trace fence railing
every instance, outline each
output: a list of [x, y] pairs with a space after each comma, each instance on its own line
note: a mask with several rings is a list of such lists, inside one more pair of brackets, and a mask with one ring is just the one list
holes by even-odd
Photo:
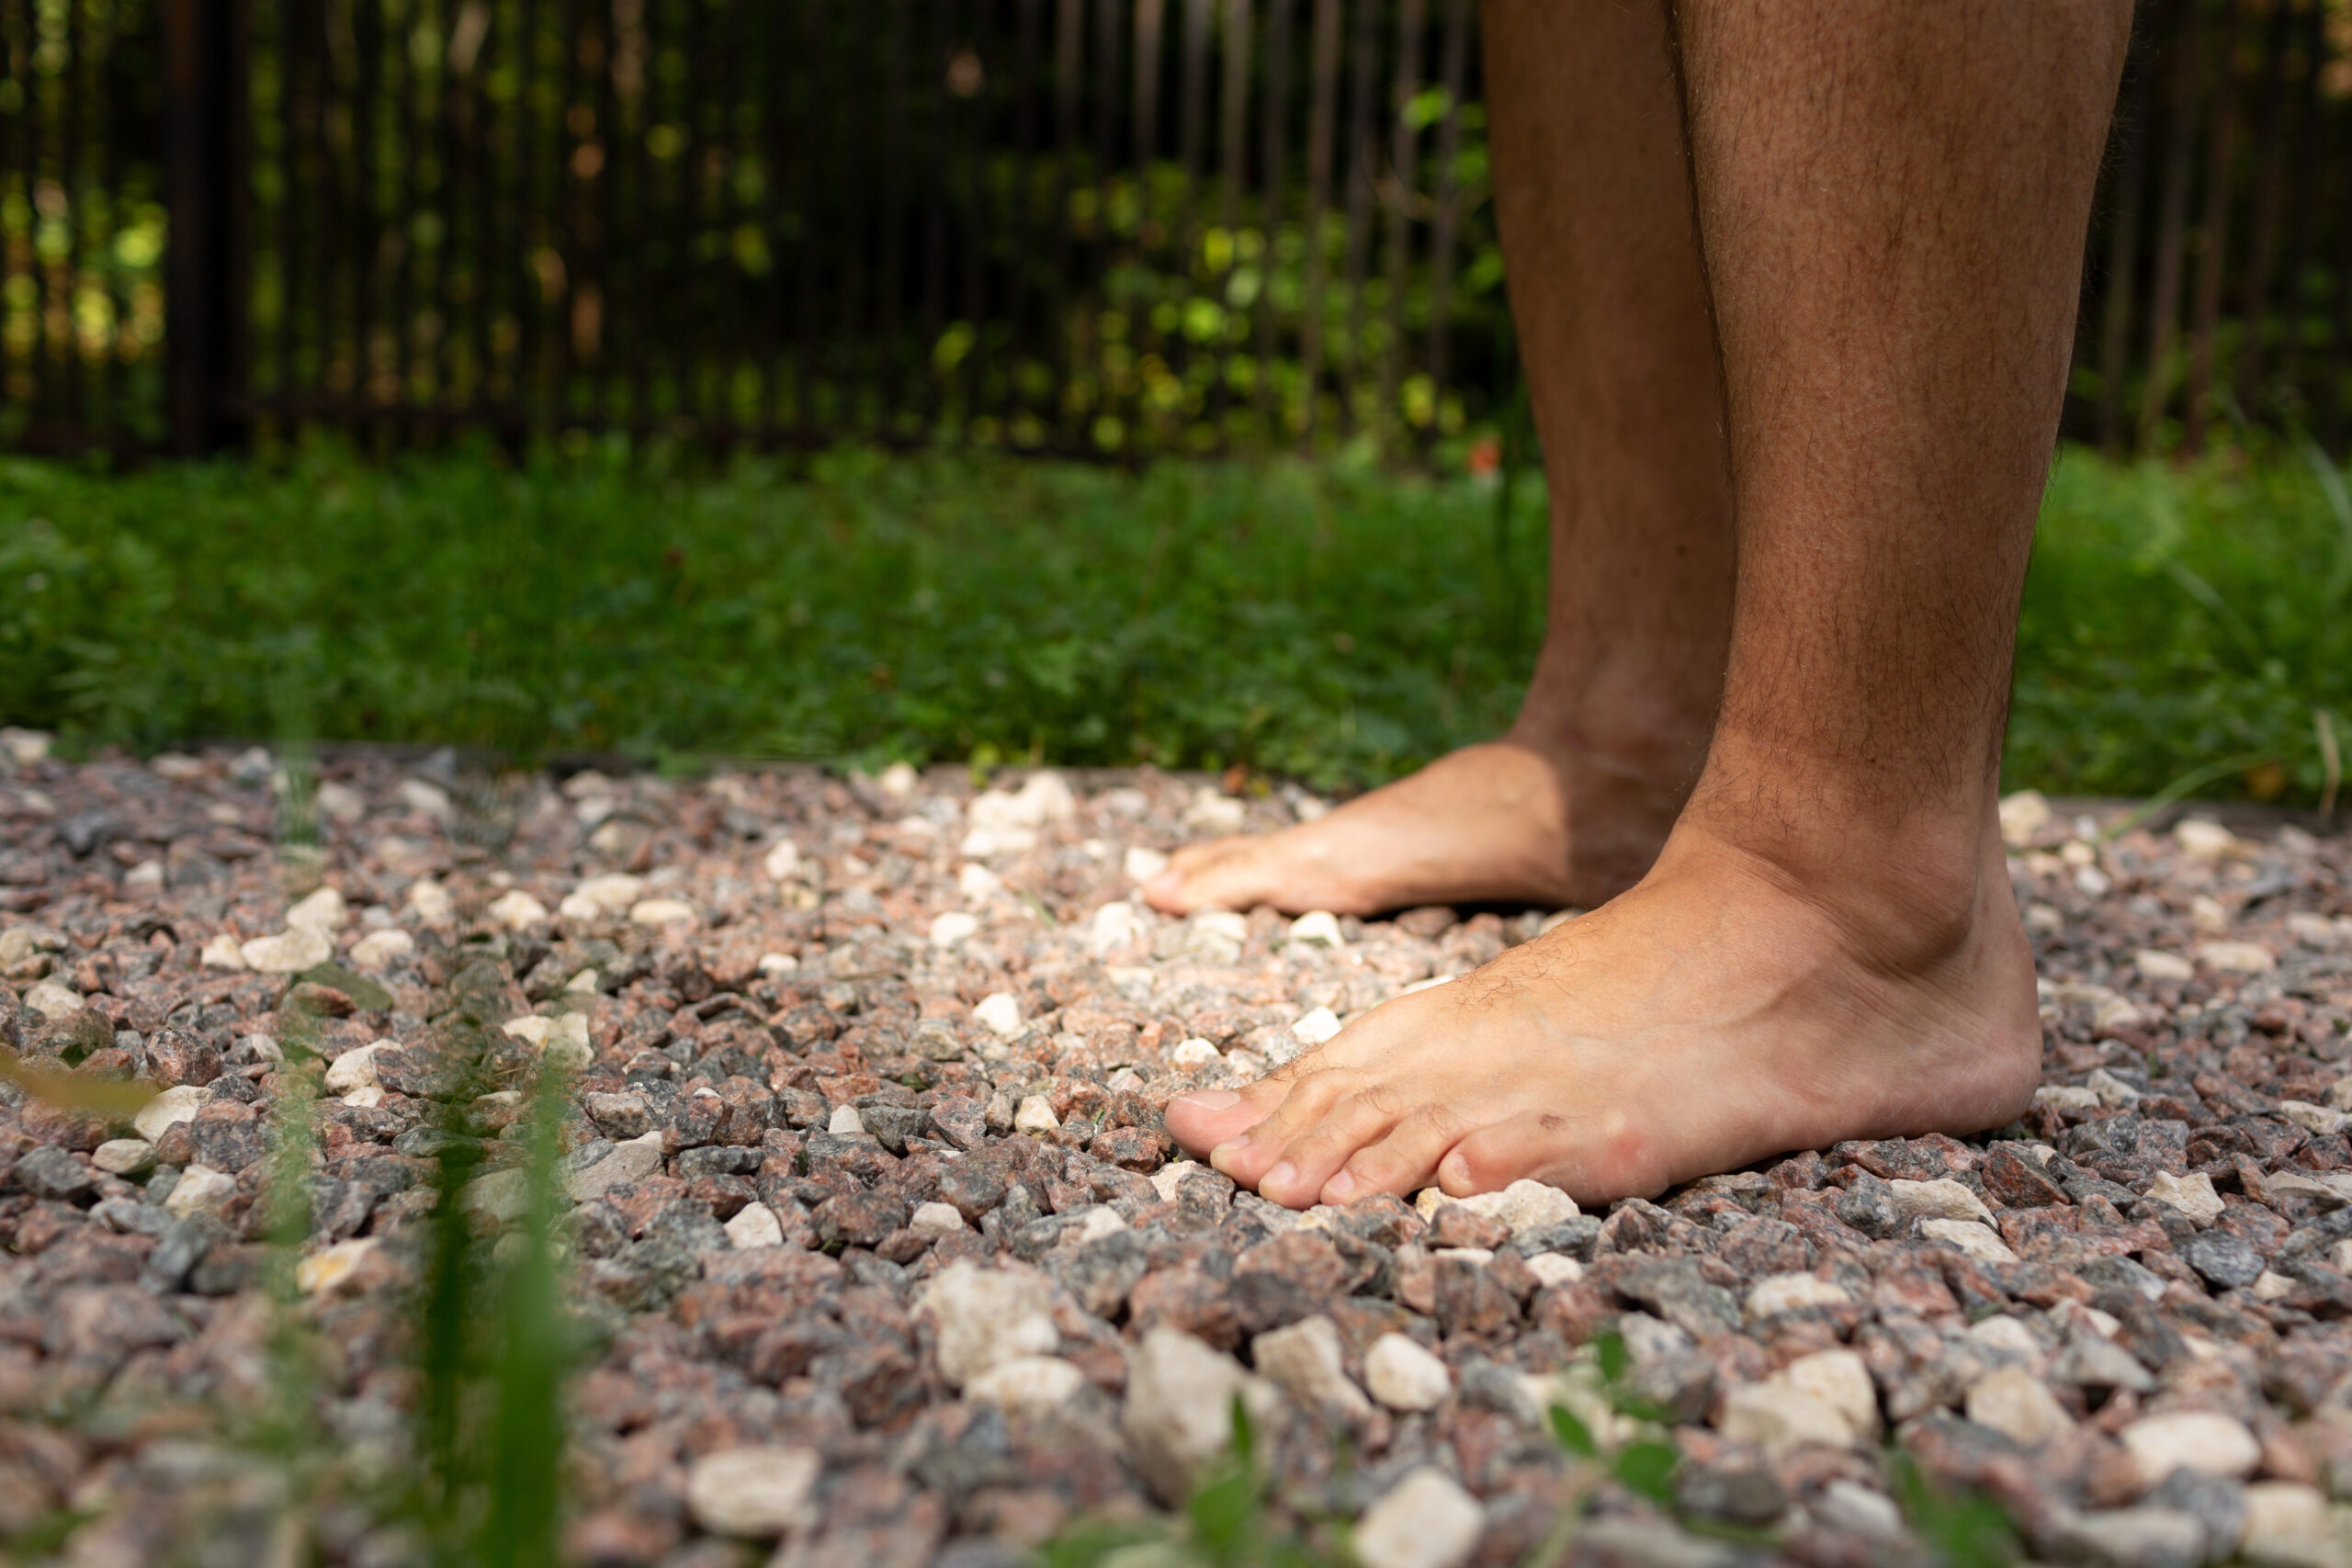
[[[312, 423], [392, 443], [476, 426], [507, 437], [615, 428], [714, 442], [948, 441], [1114, 455], [1288, 445], [1419, 447], [1502, 418], [1517, 386], [1490, 203], [1474, 0], [0, 0], [0, 445], [200, 449]], [[2069, 430], [2120, 448], [2196, 447], [2221, 421], [2296, 422], [2342, 450], [2352, 389], [2352, 0], [2151, 0], [2126, 83], [2087, 266]]]

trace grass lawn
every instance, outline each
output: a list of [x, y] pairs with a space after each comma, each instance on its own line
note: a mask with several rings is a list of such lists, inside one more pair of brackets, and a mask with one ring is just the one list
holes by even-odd
[[[323, 446], [277, 461], [158, 467], [123, 476], [30, 460], [0, 461], [0, 720], [146, 749], [197, 737], [288, 735], [485, 745], [519, 755], [616, 750], [681, 763], [699, 754], [1253, 767], [1335, 788], [1378, 782], [1508, 721], [1539, 636], [1544, 554], [1539, 483], [1524, 479], [1506, 517], [1493, 479], [1427, 479], [1346, 466], [1164, 464], [1143, 472], [963, 457], [835, 452], [804, 464], [684, 465], [601, 449], [512, 465], [476, 452], [371, 464]], [[2226, 763], [2208, 790], [2312, 800], [2324, 779], [2315, 708], [2352, 722], [2352, 514], [2340, 475], [2289, 449], [2225, 453], [2193, 468], [2121, 467], [2068, 451], [2052, 475], [2023, 618], [2007, 781], [2068, 792], [2149, 793], [2191, 770]]]

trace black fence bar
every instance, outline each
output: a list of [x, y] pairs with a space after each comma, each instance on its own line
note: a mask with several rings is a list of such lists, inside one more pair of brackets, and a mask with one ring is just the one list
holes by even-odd
[[[198, 451], [323, 424], [380, 446], [483, 430], [508, 443], [616, 431], [707, 443], [943, 442], [1116, 457], [1374, 441], [1396, 455], [1433, 450], [1497, 428], [1516, 393], [1487, 167], [1472, 0], [0, 0], [0, 448]], [[2340, 452], [2352, 421], [2352, 77], [2344, 0], [2155, 0], [2143, 9], [2096, 215], [2066, 428], [2120, 451], [2190, 452], [2241, 421], [2312, 432]]]

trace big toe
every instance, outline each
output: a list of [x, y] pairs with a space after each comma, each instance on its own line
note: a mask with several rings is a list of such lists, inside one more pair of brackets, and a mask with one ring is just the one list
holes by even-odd
[[1271, 1113], [1281, 1096], [1213, 1089], [1179, 1095], [1169, 1101], [1165, 1113], [1165, 1123], [1171, 1137], [1189, 1153], [1199, 1156], [1250, 1129]]
[[1182, 849], [1171, 859], [1170, 864], [1143, 886], [1144, 901], [1163, 913], [1184, 915], [1210, 906], [1248, 908], [1257, 900], [1237, 901], [1237, 895], [1250, 880], [1246, 872], [1256, 839], [1232, 838]]

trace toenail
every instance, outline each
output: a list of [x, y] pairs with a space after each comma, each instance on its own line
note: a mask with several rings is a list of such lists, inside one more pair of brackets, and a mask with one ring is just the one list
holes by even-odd
[[1286, 1187], [1297, 1177], [1297, 1170], [1289, 1161], [1282, 1161], [1265, 1173], [1260, 1184], [1261, 1190], [1272, 1187]]
[[1356, 1186], [1355, 1179], [1348, 1170], [1343, 1169], [1334, 1175], [1327, 1184], [1326, 1191], [1333, 1201], [1343, 1201], [1352, 1194]]
[[1172, 1103], [1181, 1104], [1190, 1109], [1212, 1112], [1228, 1109], [1240, 1102], [1240, 1095], [1231, 1090], [1213, 1089], [1189, 1093], [1176, 1097]]

